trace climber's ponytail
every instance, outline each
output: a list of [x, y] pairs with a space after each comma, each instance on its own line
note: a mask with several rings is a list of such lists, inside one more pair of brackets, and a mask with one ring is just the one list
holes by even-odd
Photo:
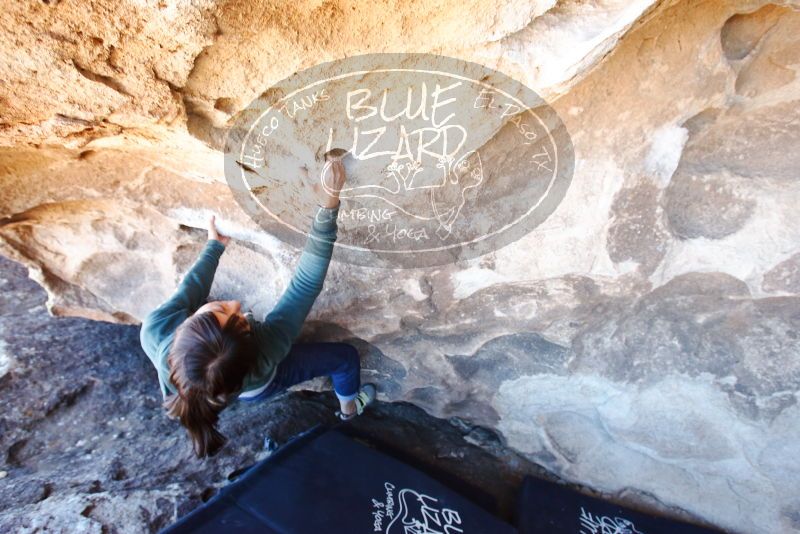
[[240, 390], [245, 376], [254, 367], [255, 351], [251, 334], [243, 329], [239, 318], [232, 316], [222, 328], [214, 314], [209, 312], [190, 316], [176, 331], [168, 359], [170, 370], [170, 380], [179, 392], [165, 399], [164, 405], [170, 417], [177, 418], [186, 429], [192, 441], [195, 454], [201, 458], [215, 454], [225, 443], [226, 439], [216, 428], [220, 413], [227, 405], [229, 398]]
[[173, 394], [167, 398], [164, 405], [170, 417], [177, 418], [186, 429], [192, 441], [194, 452], [199, 457], [212, 456], [225, 444], [226, 439], [216, 428], [219, 412], [225, 406], [215, 405], [210, 402], [206, 393], [190, 387], [185, 394]]

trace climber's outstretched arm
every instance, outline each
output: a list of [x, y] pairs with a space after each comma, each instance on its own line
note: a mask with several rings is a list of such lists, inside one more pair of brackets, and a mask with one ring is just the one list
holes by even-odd
[[323, 286], [337, 236], [337, 217], [340, 204], [339, 193], [346, 179], [344, 167], [340, 159], [347, 153], [339, 148], [326, 154], [326, 158], [330, 165], [330, 181], [324, 188], [316, 188], [319, 195], [319, 203], [314, 215], [309, 236], [295, 272], [286, 290], [275, 307], [265, 318], [257, 334], [268, 343], [275, 357], [275, 361], [280, 361], [289, 351], [293, 342], [300, 333], [302, 326]]
[[300, 333], [302, 326], [323, 286], [337, 235], [337, 222], [338, 206], [334, 208], [317, 208], [311, 227], [311, 231], [295, 272], [286, 290], [275, 307], [265, 318], [263, 325], [268, 328], [277, 352], [282, 355], [288, 352], [292, 343]]

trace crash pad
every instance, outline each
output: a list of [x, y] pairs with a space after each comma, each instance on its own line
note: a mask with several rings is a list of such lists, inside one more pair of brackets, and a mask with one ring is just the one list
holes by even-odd
[[418, 469], [336, 430], [316, 428], [285, 445], [247, 471], [208, 502], [162, 532], [171, 534], [184, 533], [254, 532], [273, 533], [359, 533], [410, 534], [513, 533], [515, 529], [454, 490]]
[[533, 477], [525, 477], [519, 496], [517, 515], [517, 524], [521, 534], [547, 533], [554, 534], [718, 534], [718, 531], [660, 516], [652, 515], [621, 506], [592, 496], [586, 495], [564, 485]]

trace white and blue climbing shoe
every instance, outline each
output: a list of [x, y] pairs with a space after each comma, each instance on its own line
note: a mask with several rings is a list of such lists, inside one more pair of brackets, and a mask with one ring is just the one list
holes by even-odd
[[356, 411], [350, 414], [344, 414], [338, 409], [336, 413], [339, 418], [346, 421], [358, 415], [361, 415], [368, 405], [369, 406], [374, 401], [376, 394], [376, 388], [374, 384], [368, 383], [362, 385], [354, 401], [356, 407]]

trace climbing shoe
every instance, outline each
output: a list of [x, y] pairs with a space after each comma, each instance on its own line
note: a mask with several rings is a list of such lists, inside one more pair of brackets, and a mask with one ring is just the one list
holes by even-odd
[[360, 390], [354, 401], [356, 407], [356, 411], [350, 414], [344, 414], [339, 409], [336, 413], [341, 420], [348, 420], [358, 415], [361, 415], [368, 405], [369, 405], [374, 401], [376, 394], [376, 388], [374, 384], [369, 383], [361, 386]]

